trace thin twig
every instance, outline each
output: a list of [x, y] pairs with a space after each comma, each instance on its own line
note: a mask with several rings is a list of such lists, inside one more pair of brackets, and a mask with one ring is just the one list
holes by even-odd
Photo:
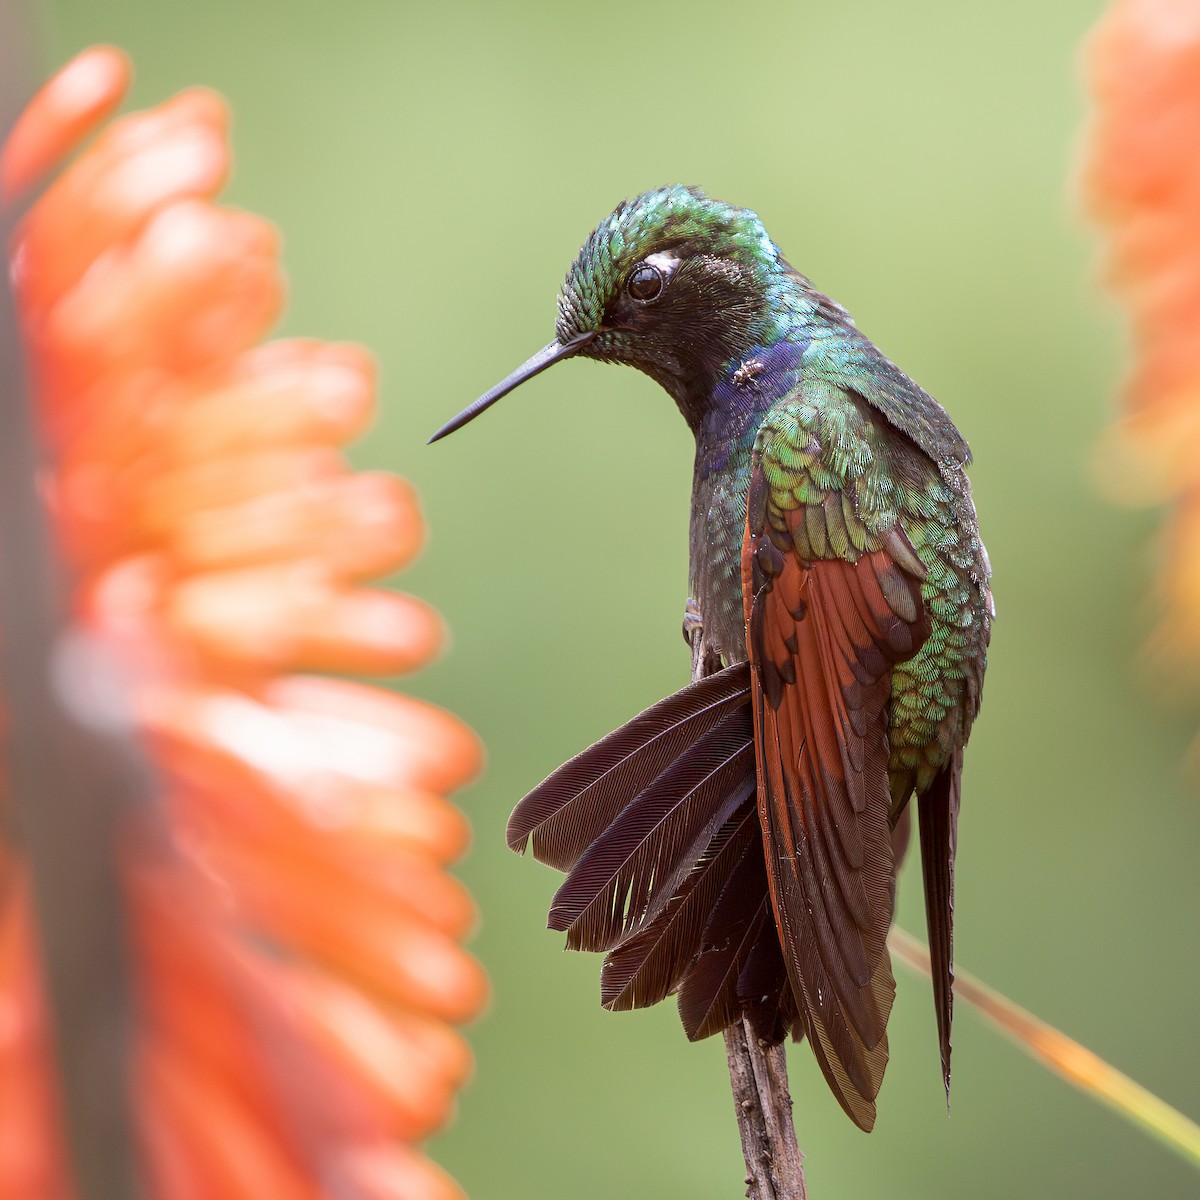
[[[803, 1156], [798, 1147], [792, 1116], [792, 1103], [788, 1088], [785, 1045], [772, 1045], [760, 1040], [749, 1022], [744, 1018], [725, 1029], [725, 1044], [736, 1115], [746, 1168], [746, 1195], [753, 1200], [806, 1200], [807, 1194], [803, 1170]], [[721, 667], [704, 652], [701, 628], [694, 628], [690, 634], [693, 680], [700, 679]]]
[[[955, 967], [955, 997], [970, 1004], [1027, 1054], [1084, 1092], [1101, 1101], [1182, 1156], [1191, 1165], [1200, 1169], [1200, 1125], [1092, 1052], [959, 967]], [[893, 926], [888, 939], [893, 953], [910, 968], [930, 976], [928, 947], [898, 926]]]

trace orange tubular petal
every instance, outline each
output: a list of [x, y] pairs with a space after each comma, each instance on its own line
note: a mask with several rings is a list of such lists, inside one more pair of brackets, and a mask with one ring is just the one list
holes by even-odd
[[[264, 699], [292, 716], [298, 726], [329, 747], [332, 754], [341, 759], [347, 774], [385, 784], [399, 784], [441, 792], [455, 791], [475, 776], [482, 766], [482, 747], [473, 732], [454, 716], [421, 700], [342, 680], [290, 675], [270, 682], [264, 690]], [[377, 730], [381, 737], [367, 741], [354, 725]], [[362, 753], [370, 747], [369, 758]]]
[[1194, 389], [1200, 372], [1195, 333], [1200, 297], [1196, 284], [1200, 255], [1197, 216], [1200, 211], [1200, 178], [1191, 149], [1200, 142], [1200, 10], [1186, 0], [1114, 3], [1089, 40], [1088, 63], [1096, 103], [1083, 182], [1091, 210], [1106, 227], [1111, 276], [1131, 306], [1139, 368], [1127, 391], [1132, 405], [1160, 404], [1189, 381]]
[[[184, 572], [211, 570], [282, 559], [319, 558], [338, 579], [355, 579], [376, 576], [401, 566], [416, 554], [422, 539], [422, 525], [412, 490], [400, 480], [386, 475], [361, 474], [322, 478], [292, 489], [275, 489], [241, 503], [197, 512], [176, 524], [172, 539], [172, 555]], [[235, 470], [239, 461], [226, 459]]]
[[118, 108], [128, 88], [133, 70], [122, 50], [102, 44], [83, 51], [44, 85], [27, 105], [0, 151], [0, 200], [11, 203]]
[[128, 883], [133, 920], [131, 933], [144, 973], [141, 998], [148, 1022], [158, 1035], [166, 1034], [178, 1052], [191, 1054], [214, 1074], [241, 1074], [248, 1089], [259, 1087], [260, 1081], [245, 1068], [259, 1057], [258, 1042], [228, 978], [234, 961], [220, 936], [223, 913], [210, 889], [200, 886], [200, 880], [159, 864], [148, 866], [133, 851]]
[[396, 1010], [393, 1014], [397, 1027], [418, 1052], [436, 1061], [444, 1078], [451, 1082], [456, 1089], [463, 1087], [473, 1076], [475, 1061], [470, 1043], [451, 1026], [444, 1022], [413, 1012]]
[[352, 842], [360, 842], [386, 854], [392, 846], [424, 853], [440, 864], [450, 864], [464, 854], [470, 842], [470, 827], [459, 808], [435, 793], [410, 789], [371, 788], [333, 777], [297, 784], [297, 793], [308, 798], [310, 808], [323, 814], [327, 827]]
[[241, 659], [271, 668], [291, 663], [297, 655], [296, 625], [299, 613], [320, 612], [327, 603], [333, 586], [317, 565], [288, 563], [273, 567], [256, 567], [240, 571], [214, 572], [189, 578], [174, 589], [165, 616], [168, 627], [176, 637], [219, 659]]
[[259, 1115], [209, 1078], [194, 1061], [177, 1053], [167, 1041], [159, 1041], [147, 1049], [142, 1071], [141, 1122], [148, 1130], [148, 1147], [159, 1152], [150, 1164], [153, 1179], [190, 1180], [197, 1198], [226, 1200], [320, 1200], [320, 1193], [255, 1118]]
[[[135, 509], [138, 489], [171, 469], [162, 447], [164, 426], [199, 390], [190, 380], [157, 370], [129, 373], [116, 372], [79, 382], [83, 391], [55, 398], [60, 402], [43, 424], [58, 466], [51, 496], [60, 509], [76, 510], [86, 525], [95, 526], [104, 539], [103, 522], [121, 523], [129, 519], [124, 509]], [[42, 363], [46, 374], [57, 372], [58, 367]], [[117, 551], [105, 548], [105, 557], [113, 557]]]
[[360, 472], [343, 482], [334, 498], [335, 511], [325, 534], [326, 558], [335, 574], [341, 579], [360, 580], [386, 574], [408, 564], [418, 553], [424, 541], [424, 525], [415, 491], [407, 482], [395, 476], [377, 472]]
[[147, 662], [167, 662], [174, 658], [174, 648], [151, 640], [149, 630], [157, 629], [159, 612], [170, 577], [162, 555], [146, 554], [118, 560], [113, 566], [99, 572], [80, 589], [76, 609], [80, 619], [128, 649], [132, 664], [140, 669]]
[[145, 719], [158, 744], [157, 757], [168, 774], [185, 792], [202, 795], [215, 820], [234, 830], [243, 825], [265, 839], [282, 840], [297, 820], [323, 840], [337, 839], [377, 854], [408, 850], [444, 864], [462, 855], [469, 841], [470, 828], [461, 811], [437, 793], [409, 788], [387, 789], [342, 776], [327, 768], [320, 744], [279, 715], [235, 692], [159, 692], [147, 702]]
[[1150, 641], [1151, 656], [1172, 671], [1193, 667], [1200, 654], [1195, 605], [1200, 594], [1200, 570], [1196, 566], [1200, 430], [1194, 415], [1200, 408], [1200, 169], [1195, 151], [1200, 136], [1200, 8], [1190, 0], [1114, 0], [1088, 41], [1087, 66], [1093, 98], [1084, 181], [1087, 203], [1103, 231], [1108, 280], [1125, 306], [1132, 332], [1133, 366], [1122, 392], [1128, 418], [1108, 434], [1097, 457], [1105, 493], [1124, 504], [1177, 502], [1168, 527], [1168, 551], [1160, 574], [1164, 619]]
[[343, 1171], [362, 1200], [466, 1200], [466, 1195], [452, 1178], [417, 1151], [401, 1146], [382, 1145], [377, 1148], [348, 1153], [342, 1160]]
[[[474, 1057], [470, 1046], [465, 1038], [444, 1022], [408, 1010], [390, 1009], [387, 1014], [397, 1036], [406, 1042], [413, 1055], [422, 1059], [445, 1080], [457, 1088], [466, 1083], [474, 1070]], [[338, 981], [330, 979], [329, 983], [342, 987]]]
[[[250, 454], [220, 457], [175, 469], [153, 457], [125, 472], [125, 486], [137, 497], [136, 508], [131, 515], [143, 532], [184, 542], [191, 536], [189, 523], [200, 514], [212, 513], [217, 521], [232, 508], [246, 516], [242, 506], [260, 500], [267, 504], [286, 504], [295, 492], [331, 486], [346, 473], [344, 458], [334, 449], [302, 447], [293, 449], [269, 449]], [[123, 480], [117, 479], [113, 485], [120, 487]]]
[[241, 453], [282, 445], [317, 443], [340, 445], [364, 430], [374, 403], [375, 369], [371, 357], [357, 346], [293, 340], [272, 342], [248, 353], [234, 365], [229, 381], [177, 410], [154, 432], [152, 445], [166, 459], [181, 463], [211, 461], [216, 455]]
[[478, 963], [452, 939], [362, 894], [340, 895], [332, 905], [318, 875], [303, 885], [304, 876], [290, 871], [277, 860], [261, 858], [252, 874], [238, 875], [238, 902], [244, 904], [247, 915], [280, 941], [331, 964], [397, 1004], [458, 1024], [479, 1014], [488, 996], [486, 977]]
[[1194, 80], [1200, 75], [1200, 13], [1189, 0], [1115, 3], [1090, 38], [1088, 58], [1094, 89], [1102, 106], [1104, 154], [1091, 156], [1085, 178], [1094, 207], [1103, 214], [1119, 211], [1122, 206], [1159, 202], [1182, 184], [1179, 150], [1200, 143], [1200, 112]]
[[[131, 862], [130, 876], [136, 916], [135, 938], [146, 973], [146, 1038], [152, 1048], [159, 1044], [171, 1058], [188, 1063], [188, 1072], [199, 1088], [223, 1092], [241, 1120], [243, 1113], [257, 1129], [255, 1135], [273, 1155], [289, 1161], [300, 1148], [295, 1140], [299, 1127], [313, 1134], [372, 1124], [361, 1091], [339, 1074], [304, 1040], [297, 1015], [284, 996], [262, 985], [261, 973], [224, 931], [225, 917], [213, 888], [197, 886], [203, 881], [176, 862], [163, 862], [148, 870], [145, 855]], [[289, 1098], [294, 1079], [305, 1079], [329, 1107], [323, 1114], [302, 1098]]]
[[443, 637], [440, 620], [432, 609], [413, 598], [375, 591], [341, 592], [318, 563], [304, 562], [198, 575], [183, 581], [174, 591], [166, 617], [175, 633], [200, 651], [228, 661], [238, 660], [261, 669], [294, 668], [356, 672], [403, 672], [423, 664], [437, 651]]
[[[179, 1052], [205, 1064], [205, 1069], [214, 1079], [223, 1078], [241, 1092], [247, 1082], [255, 1082], [247, 1070], [259, 1058], [259, 1047], [241, 1012], [233, 1002], [218, 970], [201, 969], [183, 960], [181, 953], [159, 947], [157, 953], [146, 953], [145, 967], [155, 978], [142, 989], [147, 1025], [169, 1040]], [[181, 949], [191, 946], [185, 930]]]
[[18, 240], [18, 289], [27, 317], [36, 316], [61, 297], [105, 251], [133, 237], [154, 213], [175, 200], [215, 195], [224, 182], [231, 166], [226, 136], [229, 115], [219, 96], [199, 89], [184, 93], [155, 110], [129, 115], [106, 129], [90, 152], [75, 163], [52, 184], [24, 224]]
[[292, 774], [286, 781], [279, 775], [273, 776], [280, 802], [299, 812], [324, 840], [339, 839], [350, 853], [359, 852], [382, 860], [397, 854], [402, 862], [408, 854], [416, 854], [442, 866], [454, 861], [466, 851], [470, 841], [470, 826], [460, 809], [437, 793], [408, 787], [389, 788], [369, 785], [330, 771], [318, 770], [301, 775]]
[[118, 520], [111, 512], [113, 492], [123, 504], [145, 482], [168, 472], [211, 465], [223, 455], [234, 455], [240, 463], [266, 451], [300, 450], [340, 444], [367, 425], [373, 401], [374, 367], [369, 355], [356, 346], [287, 341], [265, 345], [238, 357], [224, 371], [206, 374], [201, 381], [154, 373], [86, 380], [87, 391], [54, 423], [47, 423], [61, 470], [71, 478], [71, 486], [58, 484], [88, 521]]
[[209, 823], [211, 837], [207, 854], [213, 868], [235, 885], [256, 878], [265, 868], [272, 878], [288, 876], [296, 887], [309, 887], [324, 895], [338, 895], [339, 901], [373, 907], [385, 917], [394, 916], [397, 921], [415, 923], [458, 939], [466, 936], [475, 924], [477, 910], [462, 883], [419, 856], [393, 854], [384, 862], [350, 852], [336, 839], [327, 845], [323, 856], [319, 831], [293, 826], [291, 840], [270, 853], [270, 867], [263, 867], [271, 847], [219, 836], [220, 830]]
[[[104, 371], [161, 370], [185, 371], [209, 369], [228, 362], [259, 338], [278, 314], [282, 301], [282, 285], [276, 261], [278, 235], [269, 223], [247, 214], [214, 208], [196, 200], [182, 200], [159, 211], [132, 245], [108, 251], [48, 314], [44, 327], [31, 331], [44, 362], [48, 355], [65, 368], [49, 380], [58, 389], [78, 387]], [[83, 363], [82, 374], [76, 379], [70, 363]]]
[[280, 980], [303, 1013], [313, 1036], [387, 1108], [391, 1134], [412, 1140], [424, 1138], [446, 1123], [452, 1112], [458, 1083], [451, 1065], [434, 1056], [429, 1043], [412, 1037], [403, 1018], [397, 1019], [359, 991], [334, 978], [314, 971], [280, 966]]
[[440, 651], [445, 635], [440, 616], [430, 606], [414, 597], [375, 590], [335, 592], [320, 608], [299, 614], [296, 625], [296, 654], [287, 665], [295, 668], [350, 673], [404, 673], [428, 662]]
[[238, 760], [188, 752], [187, 745], [160, 739], [158, 743], [173, 784], [172, 807], [182, 836], [210, 868], [234, 882], [254, 876], [265, 857], [272, 859], [272, 870], [290, 874], [299, 886], [313, 887], [324, 894], [353, 895], [407, 920], [417, 920], [454, 937], [462, 938], [475, 926], [476, 909], [466, 887], [423, 853], [388, 842], [382, 846], [341, 836], [331, 829], [320, 808], [309, 811], [285, 802], [286, 793], [269, 785]]

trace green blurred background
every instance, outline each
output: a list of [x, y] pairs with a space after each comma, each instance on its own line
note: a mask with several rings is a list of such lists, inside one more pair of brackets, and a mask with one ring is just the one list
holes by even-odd
[[[1154, 556], [1155, 516], [1109, 509], [1087, 480], [1088, 450], [1109, 417], [1121, 359], [1121, 326], [1095, 283], [1094, 250], [1071, 193], [1082, 108], [1079, 47], [1100, 0], [812, 3], [423, 4], [262, 0], [55, 0], [42, 8], [47, 66], [100, 39], [124, 45], [137, 63], [136, 103], [149, 104], [192, 82], [215, 86], [232, 101], [237, 172], [228, 197], [279, 222], [294, 291], [285, 331], [367, 342], [383, 362], [382, 410], [356, 461], [399, 470], [420, 485], [433, 536], [402, 584], [437, 605], [454, 634], [441, 663], [402, 685], [456, 710], [483, 735], [491, 757], [486, 777], [462, 798], [477, 834], [462, 871], [483, 911], [475, 949], [493, 975], [495, 1004], [473, 1032], [479, 1065], [454, 1127], [434, 1149], [475, 1198], [738, 1197], [743, 1173], [720, 1041], [687, 1045], [672, 1008], [612, 1016], [598, 1008], [598, 958], [566, 955], [542, 925], [556, 875], [505, 850], [502, 828], [515, 799], [563, 759], [687, 679], [682, 638], [691, 439], [669, 400], [639, 374], [577, 361], [535, 381], [452, 441], [427, 449], [431, 430], [551, 337], [556, 288], [583, 235], [625, 194], [677, 180], [758, 210], [789, 258], [854, 312], [864, 330], [949, 408], [977, 453], [973, 477], [999, 608], [983, 712], [969, 750], [959, 856], [958, 951], [963, 964], [1188, 1111], [1199, 1114], [1200, 800], [1182, 765], [1197, 714], [1172, 708], [1137, 664]], [[961, 1004], [956, 1025], [954, 1114], [944, 1113], [928, 983], [902, 971], [877, 1132], [864, 1138], [836, 1108], [805, 1048], [791, 1054], [796, 1113], [813, 1198], [1193, 1197], [1195, 1173], [1011, 1049]], [[921, 932], [920, 886], [910, 863], [901, 883], [900, 921]]]

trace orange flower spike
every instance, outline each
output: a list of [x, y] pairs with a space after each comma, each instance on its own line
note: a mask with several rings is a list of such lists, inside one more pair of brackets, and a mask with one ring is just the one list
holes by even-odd
[[1098, 482], [1116, 503], [1176, 503], [1167, 528], [1167, 550], [1160, 578], [1165, 617], [1149, 642], [1151, 657], [1175, 672], [1200, 658], [1200, 627], [1195, 618], [1200, 590], [1200, 531], [1195, 514], [1200, 506], [1200, 242], [1200, 24], [1200, 8], [1191, 0], [1116, 0], [1089, 41], [1087, 63], [1094, 101], [1083, 182], [1090, 210], [1104, 229], [1108, 279], [1125, 306], [1132, 334], [1133, 364], [1122, 393], [1126, 414], [1105, 435], [1097, 453]]
[[[438, 615], [414, 598], [351, 586], [410, 561], [424, 537], [417, 499], [409, 485], [381, 473], [353, 474], [336, 450], [367, 425], [374, 401], [375, 366], [364, 350], [297, 339], [255, 346], [283, 302], [276, 232], [267, 222], [210, 203], [228, 171], [227, 114], [220, 98], [197, 90], [113, 124], [43, 195], [18, 230], [14, 267], [39, 393], [39, 415], [54, 456], [46, 487], [80, 582], [73, 611], [128, 659], [134, 703], [167, 795], [160, 813], [173, 845], [156, 855], [132, 849], [125, 870], [139, 983], [139, 1134], [147, 1178], [163, 1200], [314, 1199], [332, 1186], [374, 1200], [460, 1200], [456, 1185], [418, 1154], [387, 1137], [422, 1138], [446, 1120], [472, 1064], [466, 1042], [449, 1026], [475, 1016], [487, 1000], [487, 977], [458, 942], [476, 916], [466, 889], [441, 870], [468, 842], [466, 819], [440, 794], [467, 781], [480, 767], [479, 743], [456, 719], [420, 702], [344, 681], [276, 676], [298, 668], [391, 674], [426, 662], [443, 638]], [[0, 165], [5, 186], [23, 186], [90, 126], [80, 113], [108, 113], [117, 101], [96, 90], [73, 107], [48, 100]], [[4, 943], [0, 935], [0, 1019], [4, 1012]], [[0, 1200], [7, 1198], [1, 1133]]]
[[0, 201], [10, 204], [62, 159], [119, 106], [129, 86], [132, 70], [125, 53], [112, 46], [96, 46], [82, 52], [42, 87], [25, 108], [0, 151]]
[[1200, 11], [1188, 0], [1123, 0], [1113, 5], [1090, 39], [1088, 57], [1090, 74], [1099, 105], [1102, 126], [1097, 139], [1104, 151], [1091, 156], [1085, 179], [1094, 208], [1102, 216], [1115, 216], [1134, 206], [1161, 204], [1172, 196], [1189, 190], [1195, 199], [1196, 180], [1190, 180], [1179, 159], [1180, 150], [1200, 144], [1200, 100], [1194, 83], [1200, 72]]
[[1200, 358], [1195, 331], [1200, 322], [1200, 177], [1193, 150], [1200, 141], [1200, 14], [1192, 0], [1122, 0], [1112, 6], [1089, 40], [1088, 61], [1095, 106], [1083, 183], [1090, 209], [1107, 230], [1111, 280], [1129, 304], [1137, 361], [1126, 395], [1130, 408], [1149, 417], [1135, 425], [1126, 422], [1124, 432], [1140, 441], [1150, 434], [1151, 459], [1175, 436], [1174, 423], [1200, 386]]

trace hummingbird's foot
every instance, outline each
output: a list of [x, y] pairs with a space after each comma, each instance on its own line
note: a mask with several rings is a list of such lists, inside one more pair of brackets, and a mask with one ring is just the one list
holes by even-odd
[[686, 603], [682, 627], [682, 632], [685, 643], [691, 647], [696, 636], [703, 633], [703, 621], [701, 612], [698, 604], [693, 598], [689, 598]]

